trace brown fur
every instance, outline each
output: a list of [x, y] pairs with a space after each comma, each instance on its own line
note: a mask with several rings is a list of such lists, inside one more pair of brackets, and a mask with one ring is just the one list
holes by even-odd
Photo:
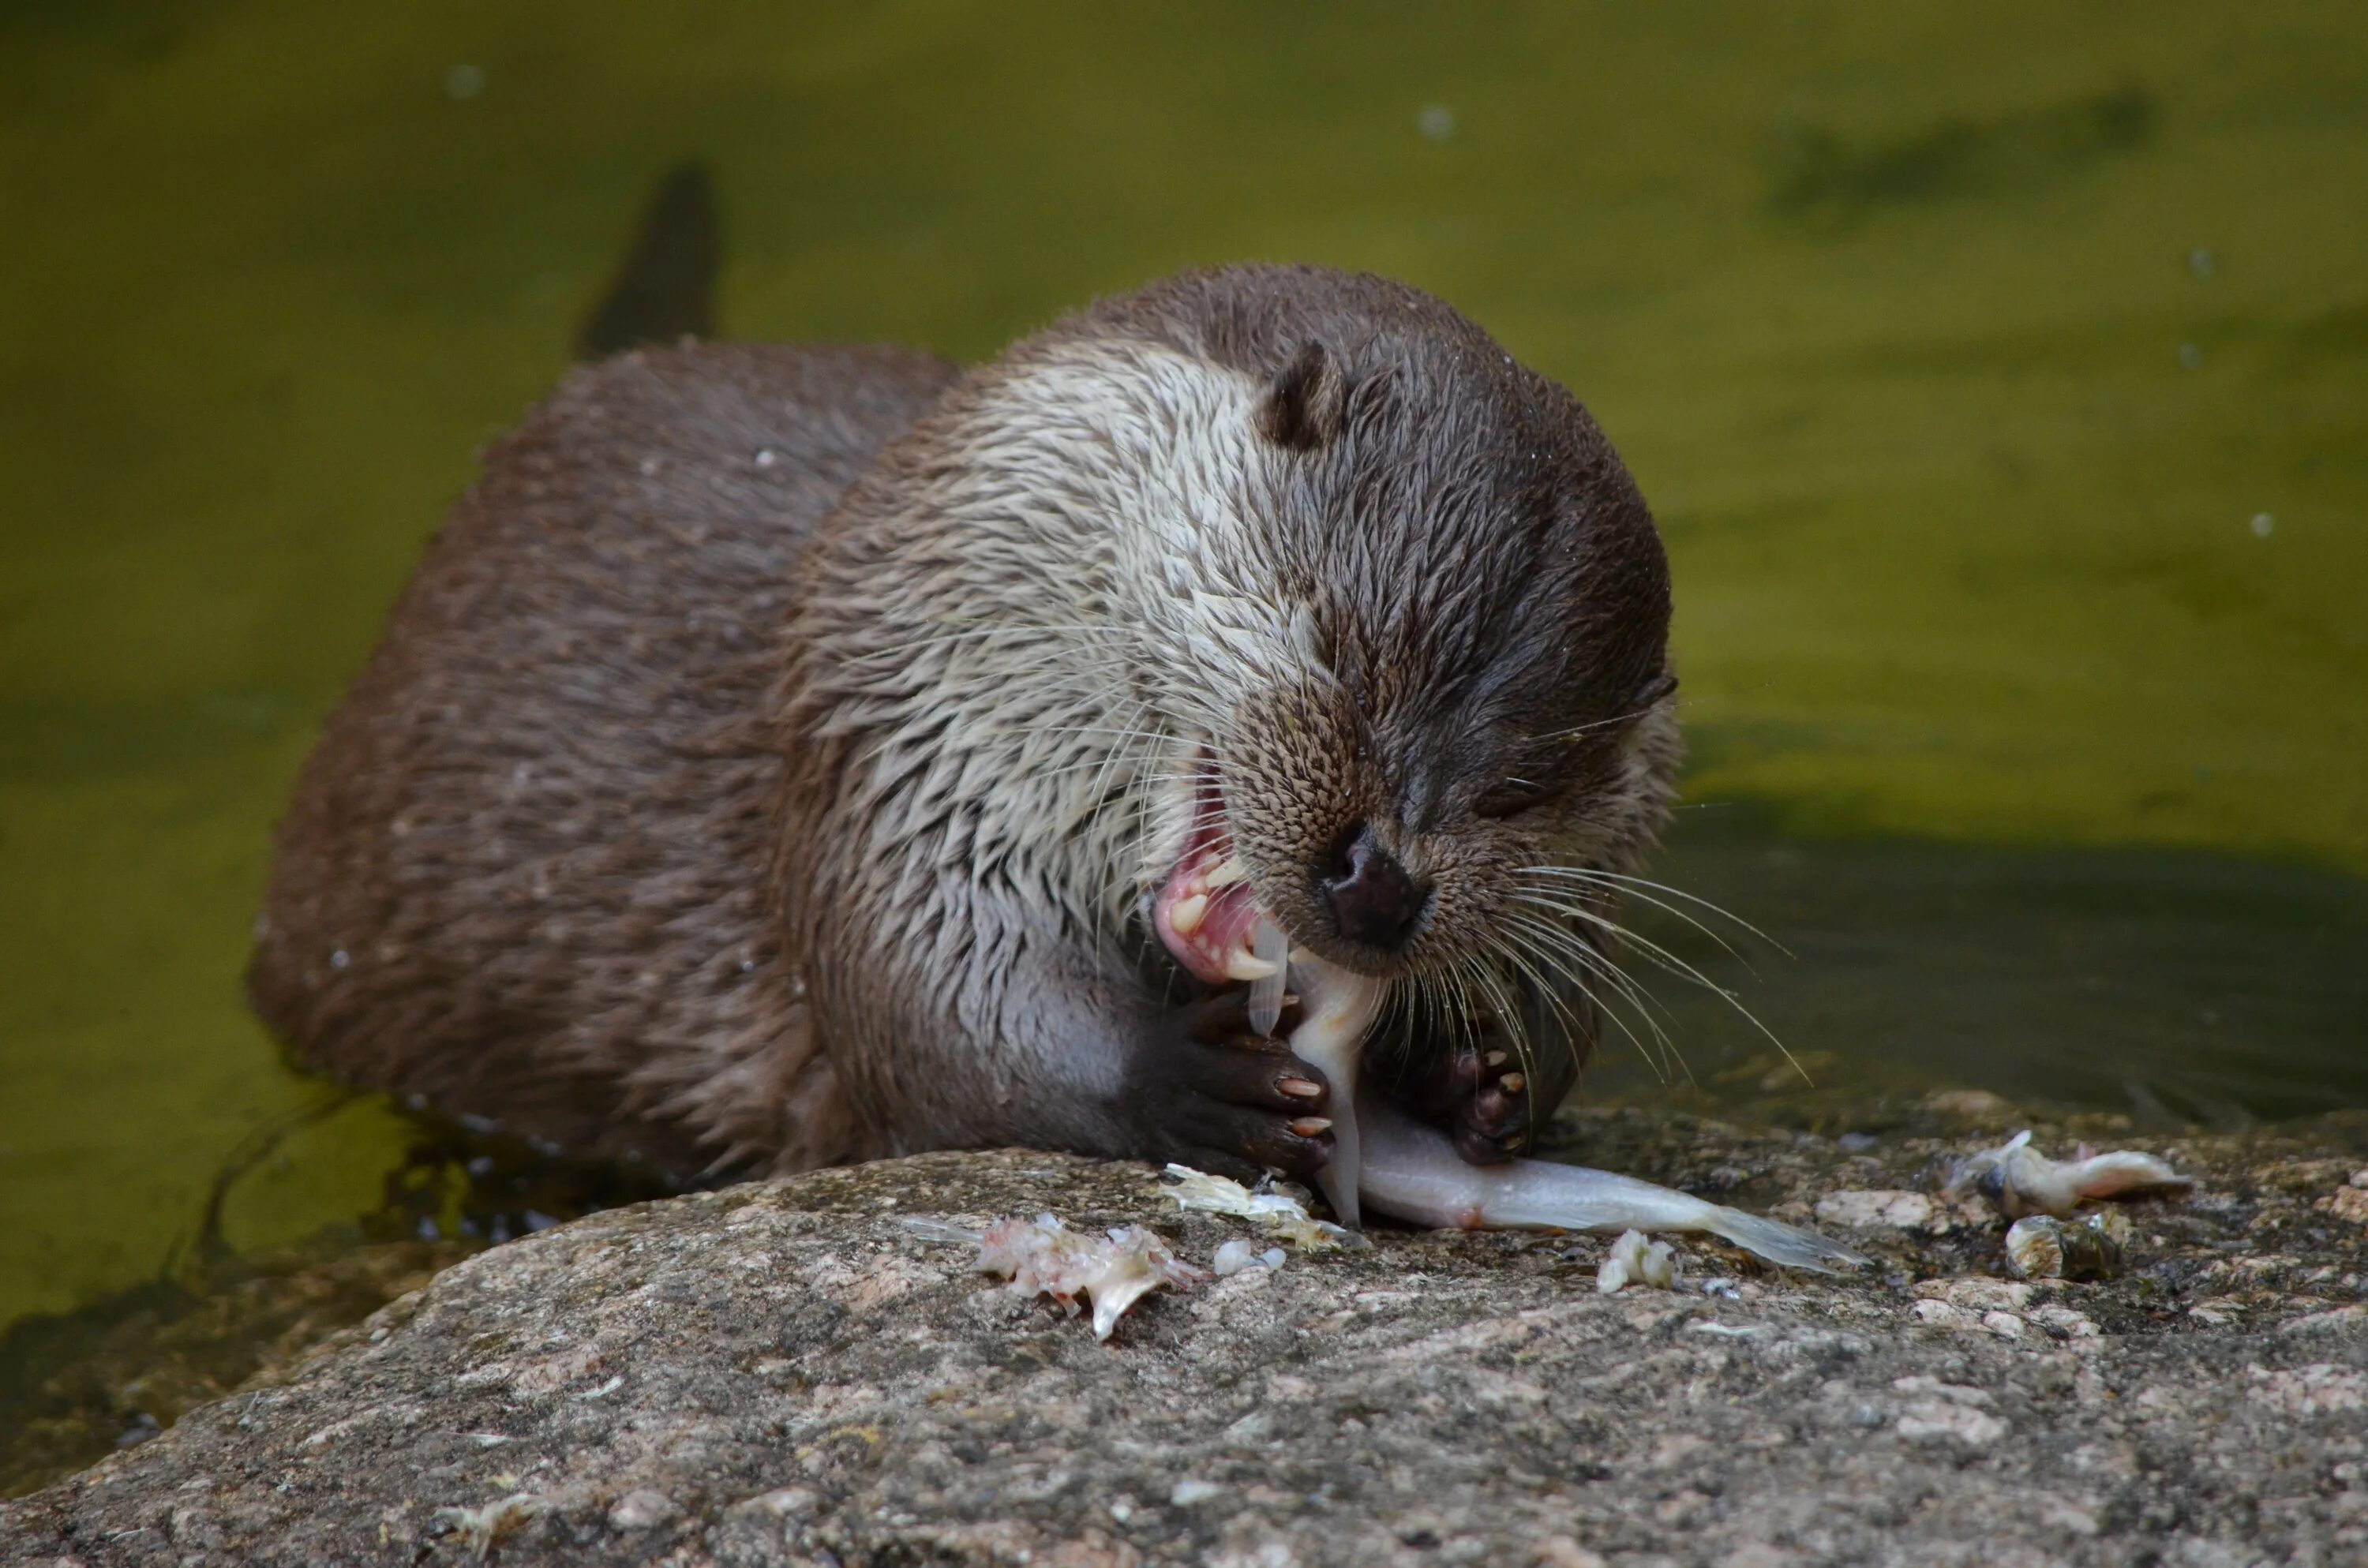
[[289, 809], [249, 983], [256, 1009], [323, 1070], [588, 1151], [640, 1153], [683, 1175], [726, 1154], [805, 1166], [864, 1153], [813, 1040], [767, 911], [768, 821], [781, 748], [765, 717], [797, 549], [844, 487], [953, 377], [943, 362], [904, 351], [703, 347], [638, 353], [581, 372], [486, 456], [484, 479], [455, 507], [394, 609], [384, 641], [325, 728]]
[[[638, 355], [581, 374], [495, 450], [397, 607], [384, 643], [327, 728], [290, 808], [250, 984], [262, 1015], [322, 1068], [582, 1148], [639, 1153], [670, 1169], [809, 1165], [895, 1150], [1009, 1142], [1304, 1171], [1329, 1142], [1289, 1131], [1273, 1075], [1313, 1073], [1290, 1057], [1212, 1049], [1206, 1004], [1179, 1026], [1174, 969], [1144, 933], [1142, 901], [1177, 851], [1195, 756], [1220, 757], [1226, 816], [1264, 903], [1305, 942], [1379, 972], [1437, 973], [1487, 949], [1526, 861], [1631, 866], [1660, 822], [1677, 744], [1662, 694], [1667, 574], [1644, 503], [1583, 409], [1442, 304], [1398, 284], [1309, 269], [1242, 268], [1184, 277], [1087, 311], [969, 374], [895, 351], [701, 348]], [[1360, 823], [1436, 887], [1429, 917], [1403, 955], [1344, 951], [1306, 878]], [[1555, 1039], [1531, 1096], [1550, 1109], [1593, 1036], [1584, 989], [1533, 973], [1480, 1000]], [[1502, 1155], [1494, 1122], [1466, 1153]]]

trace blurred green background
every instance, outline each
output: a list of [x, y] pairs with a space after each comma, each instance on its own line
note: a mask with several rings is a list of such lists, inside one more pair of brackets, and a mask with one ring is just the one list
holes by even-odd
[[[0, 6], [0, 1317], [63, 1307], [155, 1273], [242, 1141], [314, 1099], [242, 1010], [237, 982], [276, 810], [306, 744], [479, 447], [552, 384], [668, 168], [703, 159], [721, 210], [720, 331], [734, 337], [896, 339], [975, 358], [1085, 299], [1196, 262], [1291, 257], [1383, 271], [1439, 291], [1584, 398], [1630, 460], [1668, 531], [1696, 765], [1668, 874], [1766, 926], [1799, 956], [1723, 971], [1829, 1085], [1957, 1082], [2181, 1119], [2276, 1115], [2366, 1102], [2368, 625], [2368, 11], [2328, 6], [882, 6], [438, 0], [369, 9], [285, 0], [17, 0]], [[372, 1208], [414, 1130], [367, 1100], [296, 1131], [227, 1191], [226, 1239], [260, 1248]], [[1671, 994], [1699, 1096], [1778, 1091], [1747, 1027]]]

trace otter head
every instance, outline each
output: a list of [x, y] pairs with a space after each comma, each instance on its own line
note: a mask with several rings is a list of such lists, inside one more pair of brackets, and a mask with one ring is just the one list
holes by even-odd
[[1057, 934], [1087, 933], [1113, 959], [1144, 933], [1204, 983], [1250, 978], [1252, 933], [1264, 915], [1295, 945], [1372, 977], [1565, 976], [1585, 965], [1570, 924], [1648, 844], [1665, 807], [1676, 750], [1666, 653], [1667, 567], [1646, 509], [1620, 461], [1578, 403], [1437, 300], [1387, 281], [1306, 268], [1243, 267], [1177, 278], [1073, 316], [973, 372], [846, 494], [803, 557], [785, 696], [795, 766], [817, 772], [783, 796], [833, 812], [780, 836], [812, 943], [845, 928], [942, 956], [949, 976]]
[[1535, 979], [1570, 967], [1569, 933], [1648, 845], [1665, 812], [1677, 751], [1667, 649], [1669, 599], [1666, 561], [1646, 507], [1619, 459], [1577, 401], [1428, 296], [1360, 278], [1347, 301], [1326, 297], [1315, 309], [1199, 312], [1197, 347], [1229, 371], [1237, 390], [1175, 424], [1166, 508], [1120, 543], [1139, 557], [1120, 574], [1155, 656], [1134, 660], [1144, 706], [1177, 742], [1155, 777], [1142, 908], [1168, 953], [1205, 982], [1252, 978], [1265, 967], [1247, 949], [1262, 914], [1293, 943], [1358, 972], [1388, 978], [1506, 973]]

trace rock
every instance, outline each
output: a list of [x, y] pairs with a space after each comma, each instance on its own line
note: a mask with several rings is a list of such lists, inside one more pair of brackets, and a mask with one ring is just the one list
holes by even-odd
[[681, 1512], [666, 1494], [645, 1489], [638, 1489], [625, 1494], [607, 1512], [607, 1524], [611, 1530], [621, 1535], [652, 1528], [670, 1521]]
[[1853, 1229], [1873, 1228], [1919, 1229], [1932, 1223], [1940, 1209], [1933, 1198], [1925, 1194], [1907, 1191], [1847, 1189], [1827, 1194], [1817, 1200], [1815, 1212], [1821, 1222]]
[[[1313, 1254], [1143, 1300], [1101, 1345], [1087, 1324], [973, 1271], [970, 1249], [921, 1241], [902, 1221], [924, 1214], [967, 1225], [1051, 1210], [1076, 1227], [1147, 1223], [1199, 1264], [1248, 1224], [1167, 1204], [1148, 1167], [1017, 1152], [925, 1156], [620, 1209], [518, 1240], [457, 1264], [268, 1381], [196, 1410], [160, 1435], [0, 1511], [0, 1562], [665, 1563], [1754, 1563], [1901, 1561], [1995, 1564], [2362, 1559], [2368, 1551], [2368, 1333], [2357, 1232], [2310, 1206], [2327, 1188], [2250, 1186], [2244, 1173], [2280, 1165], [2279, 1134], [2179, 1143], [2204, 1189], [2191, 1206], [2138, 1210], [2132, 1273], [2100, 1286], [1998, 1280], [1997, 1233], [1860, 1232], [1884, 1267], [1850, 1280], [1776, 1275], [1718, 1245], [1681, 1239], [1690, 1272], [1737, 1280], [1736, 1297], [1595, 1291], [1602, 1239], [1378, 1232], [1371, 1250]], [[1661, 1118], [1656, 1156], [1625, 1165], [1669, 1179], [1714, 1166], [1750, 1182], [1753, 1207], [1805, 1214], [1820, 1190], [1867, 1184], [1867, 1160], [1824, 1142]], [[1886, 1193], [1946, 1149], [1887, 1137]], [[1656, 1128], [1615, 1116], [1584, 1126], [1642, 1148]]]
[[1935, 1092], [1928, 1096], [1927, 1104], [1935, 1110], [1965, 1119], [1998, 1118], [2010, 1113], [2009, 1102], [1991, 1091], [1974, 1089], [1953, 1089]]
[[313, 1346], [477, 1249], [462, 1243], [355, 1242], [350, 1234], [324, 1234], [315, 1246], [298, 1246], [257, 1256], [207, 1260], [192, 1277], [142, 1286], [68, 1314], [20, 1322], [0, 1337], [0, 1498], [28, 1491], [113, 1449], [147, 1441], [187, 1412], [301, 1360]]

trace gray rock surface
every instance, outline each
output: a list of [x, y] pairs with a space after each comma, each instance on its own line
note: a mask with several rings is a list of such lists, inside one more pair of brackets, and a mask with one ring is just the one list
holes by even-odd
[[665, 1201], [597, 1216], [471, 1257], [338, 1336], [280, 1379], [196, 1411], [162, 1437], [0, 1510], [0, 1560], [16, 1562], [1296, 1563], [2180, 1563], [2368, 1562], [2368, 1332], [2357, 1125], [2174, 1143], [2166, 1152], [2205, 1179], [2190, 1204], [2138, 1210], [2133, 1273], [2105, 1285], [2026, 1285], [1997, 1278], [1998, 1221], [1930, 1197], [1936, 1161], [1987, 1141], [1977, 1101], [1948, 1126], [1885, 1137], [1869, 1148], [1627, 1112], [1577, 1118], [1579, 1143], [1605, 1162], [1806, 1219], [1813, 1204], [1885, 1267], [1850, 1281], [1770, 1275], [1707, 1243], [1682, 1247], [1690, 1279], [1732, 1275], [1738, 1295], [1595, 1290], [1600, 1238], [1383, 1233], [1370, 1251], [1311, 1254], [1140, 1303], [1111, 1341], [972, 1270], [967, 1249], [916, 1240], [904, 1218], [1057, 1213], [1076, 1226], [1148, 1221], [1199, 1263], [1246, 1222], [1176, 1212], [1146, 1168], [1019, 1153], [929, 1156]]

